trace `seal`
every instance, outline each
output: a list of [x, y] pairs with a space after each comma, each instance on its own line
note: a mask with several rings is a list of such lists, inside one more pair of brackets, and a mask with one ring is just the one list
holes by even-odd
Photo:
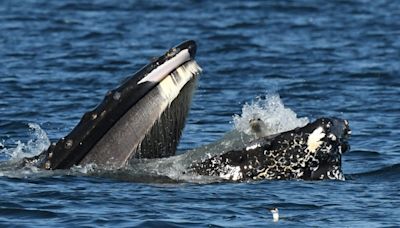
[[214, 176], [218, 176], [226, 180], [238, 181], [272, 179], [293, 179], [316, 180], [326, 179], [345, 180], [341, 167], [341, 155], [350, 149], [347, 140], [351, 132], [348, 121], [335, 118], [321, 118], [303, 127], [271, 136], [263, 137], [251, 142], [243, 148], [239, 150], [232, 150], [225, 153], [214, 156], [197, 163], [193, 163], [189, 169], [193, 172], [201, 175]]
[[260, 117], [254, 116], [249, 121], [249, 125], [251, 134], [255, 136], [256, 138], [260, 138], [266, 136], [267, 134], [267, 125]]

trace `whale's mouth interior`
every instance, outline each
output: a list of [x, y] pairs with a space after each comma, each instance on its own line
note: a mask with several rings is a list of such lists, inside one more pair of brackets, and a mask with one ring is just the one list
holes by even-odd
[[191, 60], [182, 65], [166, 77], [157, 87], [157, 89], [160, 93], [166, 99], [164, 104], [159, 104], [158, 109], [151, 111], [158, 113], [158, 117], [155, 120], [152, 125], [144, 135], [144, 137], [134, 149], [131, 158], [149, 158], [166, 157], [174, 154], [180, 139], [186, 120], [189, 111], [193, 93], [196, 87], [197, 81], [197, 76], [201, 71], [201, 69], [194, 60]]

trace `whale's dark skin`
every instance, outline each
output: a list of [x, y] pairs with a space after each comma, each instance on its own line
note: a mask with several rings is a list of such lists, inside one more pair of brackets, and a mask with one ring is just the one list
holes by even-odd
[[351, 132], [347, 121], [334, 118], [320, 118], [306, 126], [272, 136], [261, 138], [252, 142], [245, 147], [239, 150], [232, 150], [227, 152], [204, 160], [198, 163], [193, 164], [190, 168], [192, 172], [202, 175], [213, 176], [218, 176], [224, 179], [237, 181], [248, 180], [273, 179], [293, 179], [316, 180], [327, 179], [344, 180], [344, 176], [341, 168], [341, 157], [343, 153], [349, 150], [347, 139]]

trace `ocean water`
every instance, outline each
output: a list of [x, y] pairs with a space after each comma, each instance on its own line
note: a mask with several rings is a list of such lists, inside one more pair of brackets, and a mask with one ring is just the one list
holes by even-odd
[[[112, 1], [96, 0], [86, 3], [76, 0], [57, 1], [33, 0], [18, 1], [6, 0], [0, 2], [0, 160], [8, 161], [37, 153], [54, 141], [68, 133], [78, 122], [82, 114], [100, 102], [107, 91], [117, 86], [128, 75], [138, 70], [152, 58], [162, 54], [171, 47], [187, 39], [194, 39], [198, 45], [197, 60], [203, 69], [179, 150], [179, 154], [219, 140], [235, 128], [235, 116], [246, 114], [241, 111], [247, 106], [254, 111], [258, 98], [266, 102], [271, 101], [271, 94], [287, 108], [270, 118], [280, 121], [280, 115], [311, 121], [324, 116], [348, 119], [352, 128], [351, 151], [343, 156], [343, 167], [347, 181], [265, 181], [238, 183], [204, 183], [200, 181], [177, 183], [133, 181], [128, 174], [89, 175], [91, 167], [76, 168], [65, 171], [53, 171], [0, 169], [0, 225], [6, 227], [36, 227], [40, 226], [85, 227], [105, 226], [128, 227], [262, 227], [275, 225], [286, 227], [400, 227], [400, 77], [400, 2], [387, 0], [323, 1], [302, 0], [298, 1]], [[271, 214], [267, 209], [273, 207], [279, 208], [281, 219], [274, 223]], [[260, 110], [266, 115], [274, 112]]]

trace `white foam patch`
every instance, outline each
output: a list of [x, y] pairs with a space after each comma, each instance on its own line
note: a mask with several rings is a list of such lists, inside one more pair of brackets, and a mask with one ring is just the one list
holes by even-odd
[[31, 139], [26, 143], [19, 141], [16, 142], [17, 146], [14, 148], [5, 148], [0, 152], [4, 153], [9, 156], [11, 161], [19, 160], [25, 157], [31, 157], [39, 154], [45, 150], [50, 146], [50, 141], [48, 137], [46, 132], [37, 124], [31, 123], [27, 124], [32, 131], [32, 139]]
[[88, 174], [93, 173], [96, 169], [97, 168], [96, 164], [90, 163], [91, 164], [80, 165], [76, 165], [72, 166], [69, 170], [72, 174]]
[[298, 118], [296, 113], [289, 108], [286, 108], [280, 98], [278, 94], [267, 95], [264, 99], [258, 98], [250, 104], [246, 103], [242, 108], [242, 114], [233, 116], [233, 121], [235, 129], [248, 135], [253, 135], [252, 129], [250, 128], [249, 121], [254, 118], [260, 118], [265, 124], [265, 128], [261, 130], [263, 130], [263, 136], [271, 135], [291, 130], [297, 127], [302, 127], [309, 123], [309, 119], [305, 117], [301, 118]]

